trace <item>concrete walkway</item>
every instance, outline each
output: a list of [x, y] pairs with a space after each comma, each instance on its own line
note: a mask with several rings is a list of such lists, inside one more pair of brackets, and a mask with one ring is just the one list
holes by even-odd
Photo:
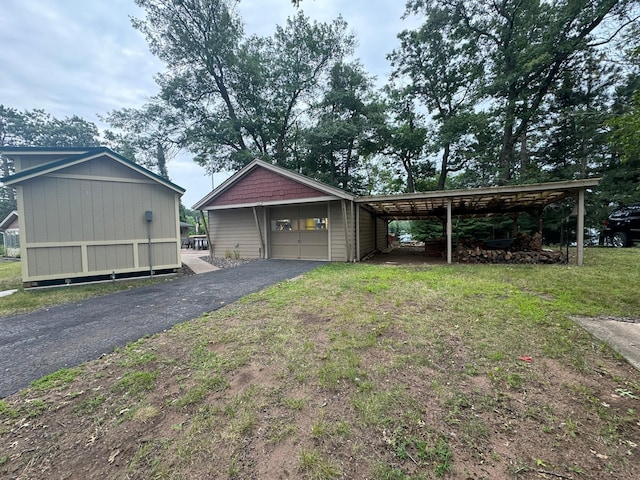
[[200, 274], [217, 270], [220, 268], [218, 268], [208, 262], [201, 259], [201, 258], [209, 255], [209, 250], [201, 250], [183, 249], [181, 252], [181, 262], [196, 274]]
[[640, 371], [640, 323], [634, 323], [639, 320], [631, 321], [622, 321], [611, 318], [597, 318], [575, 317], [572, 319], [577, 322], [593, 335], [597, 338], [604, 342], [621, 355], [632, 365]]

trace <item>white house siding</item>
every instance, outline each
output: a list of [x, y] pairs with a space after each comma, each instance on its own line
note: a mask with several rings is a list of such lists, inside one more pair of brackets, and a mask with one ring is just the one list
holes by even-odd
[[[211, 255], [215, 257], [221, 257], [238, 254], [242, 258], [261, 258], [261, 251], [260, 238], [256, 224], [252, 208], [238, 208], [240, 209], [220, 210], [215, 210], [209, 211], [209, 232], [211, 243], [210, 247]], [[259, 217], [262, 222], [262, 214], [259, 212]]]

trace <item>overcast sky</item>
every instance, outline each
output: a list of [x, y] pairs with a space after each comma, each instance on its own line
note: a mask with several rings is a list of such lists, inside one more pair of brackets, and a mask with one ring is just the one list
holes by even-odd
[[[0, 0], [0, 104], [20, 110], [42, 109], [58, 118], [77, 115], [104, 128], [98, 117], [116, 109], [141, 106], [158, 91], [153, 77], [164, 70], [163, 64], [150, 53], [143, 36], [131, 27], [130, 16], [143, 18], [143, 12], [130, 0]], [[376, 76], [381, 84], [391, 70], [385, 56], [397, 46], [397, 33], [410, 26], [401, 20], [404, 9], [405, 0], [303, 0], [300, 5], [305, 14], [318, 21], [329, 22], [341, 14], [355, 34], [359, 44], [356, 53], [369, 73]], [[245, 34], [272, 35], [276, 25], [284, 25], [286, 18], [296, 12], [289, 0], [241, 0], [240, 13], [245, 23]], [[187, 156], [169, 162], [169, 173], [172, 181], [186, 189], [182, 202], [189, 208], [211, 190], [211, 178]], [[222, 174], [215, 177], [216, 185], [227, 176]]]

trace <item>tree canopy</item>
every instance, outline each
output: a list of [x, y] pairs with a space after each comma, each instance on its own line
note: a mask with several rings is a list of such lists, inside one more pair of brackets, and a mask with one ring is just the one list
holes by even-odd
[[[77, 116], [73, 116], [60, 119], [54, 117], [40, 109], [26, 110], [22, 111], [0, 104], [0, 145], [4, 146], [19, 147], [92, 147], [100, 146], [99, 131], [96, 125]], [[16, 209], [16, 201], [14, 188], [2, 186], [0, 190], [0, 219], [5, 218], [11, 211]], [[1, 176], [5, 177], [14, 173], [13, 162], [6, 156], [0, 155]]]
[[[103, 133], [102, 141], [126, 156], [167, 177], [167, 162], [180, 150], [188, 151], [200, 165], [212, 170], [236, 170], [257, 157], [356, 193], [399, 192], [573, 179], [594, 176], [604, 177], [596, 199], [603, 213], [612, 202], [623, 203], [638, 198], [640, 82], [639, 3], [634, 0], [408, 0], [405, 15], [418, 20], [417, 27], [398, 32], [399, 47], [387, 56], [393, 70], [389, 79], [374, 79], [355, 56], [356, 38], [341, 16], [329, 22], [315, 22], [298, 9], [269, 36], [247, 35], [238, 8], [239, 0], [134, 0], [144, 14], [131, 22], [146, 38], [152, 52], [165, 63], [165, 70], [157, 75], [158, 90], [142, 108], [126, 107], [109, 113], [103, 118], [112, 127]], [[57, 145], [97, 142], [98, 130], [77, 117], [55, 120], [42, 111], [20, 112], [3, 107], [0, 111], [0, 133], [3, 144]]]

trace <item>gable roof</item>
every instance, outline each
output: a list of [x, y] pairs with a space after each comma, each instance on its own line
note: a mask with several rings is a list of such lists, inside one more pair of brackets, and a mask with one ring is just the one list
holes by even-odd
[[0, 153], [9, 157], [21, 155], [41, 155], [51, 153], [52, 155], [69, 154], [66, 156], [34, 167], [28, 168], [9, 176], [0, 179], [5, 185], [10, 186], [50, 173], [55, 172], [67, 167], [83, 163], [100, 157], [105, 156], [169, 188], [182, 195], [185, 189], [116, 153], [106, 147], [90, 148], [80, 148], [76, 147], [64, 148], [24, 147], [0, 147]]
[[342, 199], [353, 200], [355, 196], [336, 188], [311, 179], [305, 176], [261, 160], [255, 159], [191, 207], [196, 210], [223, 208], [231, 205], [244, 207], [249, 206], [289, 203], [298, 203], [304, 201], [323, 201], [335, 199]]
[[0, 222], [0, 231], [3, 231], [7, 229], [18, 217], [18, 212], [15, 210], [11, 212]]

